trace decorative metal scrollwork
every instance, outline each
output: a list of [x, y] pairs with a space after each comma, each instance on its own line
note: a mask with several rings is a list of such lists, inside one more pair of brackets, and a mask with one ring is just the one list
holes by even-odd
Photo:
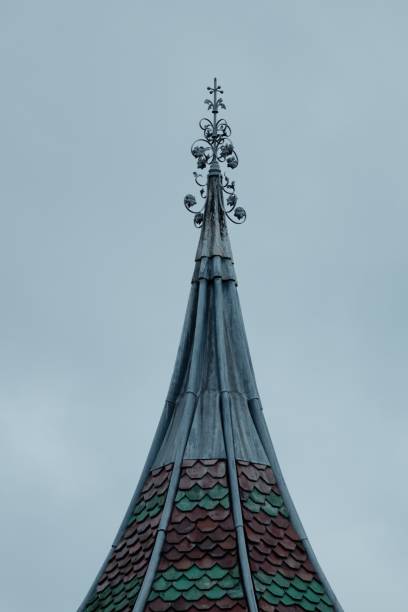
[[[206, 118], [201, 119], [199, 125], [203, 133], [202, 137], [194, 141], [191, 147], [191, 152], [196, 161], [198, 170], [204, 170], [208, 166], [218, 162], [227, 164], [228, 168], [234, 169], [238, 166], [239, 160], [233, 144], [230, 138], [231, 129], [227, 122], [224, 118], [216, 119], [220, 109], [226, 109], [223, 99], [218, 95], [224, 93], [215, 78], [213, 87], [207, 87], [208, 92], [213, 96], [213, 100], [207, 99], [204, 102], [212, 114], [214, 119]], [[246, 210], [237, 204], [238, 199], [235, 193], [235, 181], [230, 181], [225, 173], [221, 180], [222, 189], [227, 195], [226, 201], [223, 206], [223, 211], [230, 221], [237, 224], [243, 223], [246, 219]], [[184, 200], [184, 204], [187, 210], [194, 214], [194, 223], [197, 228], [202, 226], [204, 218], [205, 203], [200, 209], [195, 198], [192, 194], [187, 194]], [[200, 194], [202, 198], [206, 199], [206, 183], [203, 175], [193, 171], [195, 182], [200, 188]]]

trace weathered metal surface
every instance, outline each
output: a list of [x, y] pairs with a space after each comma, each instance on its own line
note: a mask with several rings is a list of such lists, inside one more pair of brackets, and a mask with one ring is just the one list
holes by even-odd
[[[222, 281], [222, 312], [227, 364], [226, 379], [226, 389], [221, 387], [215, 350], [215, 311], [217, 307], [217, 302], [221, 302], [220, 297], [215, 296], [214, 282], [203, 280], [199, 283], [194, 283], [191, 289], [190, 306], [187, 311], [183, 333], [183, 342], [178, 354], [176, 366], [167, 400], [175, 402], [186, 392], [191, 390], [195, 392], [202, 393], [207, 390], [221, 391], [225, 390], [240, 394], [248, 400], [258, 396], [258, 392], [247, 346], [239, 303], [237, 288], [233, 281]], [[188, 375], [191, 365], [191, 352], [195, 346], [196, 314], [194, 306], [198, 301], [200, 294], [205, 288], [206, 296], [203, 303], [204, 313], [202, 323], [205, 334], [204, 346], [200, 358], [197, 374], [199, 381], [198, 387], [193, 389], [188, 385]]]
[[221, 185], [221, 179], [219, 175], [215, 174], [208, 177], [208, 194], [205, 207], [201, 232], [195, 259], [197, 261], [204, 257], [210, 258], [214, 256], [218, 256], [232, 261], [232, 252], [229, 238], [225, 222], [225, 214], [223, 208], [223, 197]]
[[223, 258], [217, 255], [209, 257], [201, 257], [196, 263], [193, 275], [192, 282], [195, 283], [203, 279], [208, 281], [212, 281], [216, 278], [220, 278], [224, 281], [230, 280], [237, 282], [236, 273], [232, 259]]
[[[196, 410], [184, 456], [187, 459], [197, 459], [226, 458], [226, 453], [221, 420], [221, 395], [220, 391], [205, 390], [199, 395]], [[229, 395], [231, 404], [232, 422], [235, 458], [266, 463], [268, 459], [260, 442], [249, 411], [246, 398], [238, 393], [232, 391]], [[184, 401], [181, 399], [175, 410], [173, 419], [169, 427], [166, 437], [154, 463], [155, 467], [174, 461], [175, 456], [182, 437], [182, 432], [179, 425], [183, 412]]]

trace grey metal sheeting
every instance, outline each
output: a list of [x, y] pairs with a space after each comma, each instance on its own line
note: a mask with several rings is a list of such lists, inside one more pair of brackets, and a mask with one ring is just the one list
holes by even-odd
[[[199, 395], [194, 418], [184, 455], [184, 459], [226, 459], [226, 452], [222, 430], [221, 397], [221, 391], [207, 391]], [[234, 440], [234, 452], [235, 458], [256, 463], [268, 464], [269, 462], [260, 440], [249, 411], [246, 398], [237, 393], [229, 393], [232, 416], [232, 425]], [[173, 462], [183, 433], [180, 427], [186, 396], [181, 397], [176, 407], [167, 434], [152, 467], [157, 468]]]

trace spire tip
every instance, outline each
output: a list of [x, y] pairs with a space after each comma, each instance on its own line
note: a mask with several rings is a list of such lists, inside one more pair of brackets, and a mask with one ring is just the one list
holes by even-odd
[[[221, 95], [223, 91], [215, 76], [213, 86], [206, 87], [212, 99], [207, 98], [204, 102], [207, 106], [207, 110], [213, 115], [212, 119], [206, 117], [200, 120], [199, 125], [203, 133], [202, 137], [195, 140], [191, 147], [191, 152], [196, 161], [198, 170], [204, 170], [209, 166], [208, 176], [221, 175], [220, 163], [226, 163], [228, 168], [233, 170], [238, 166], [239, 160], [234, 146], [230, 138], [231, 128], [224, 118], [216, 119], [221, 109], [227, 109]], [[226, 205], [222, 202], [223, 211], [230, 221], [236, 224], [242, 224], [246, 219], [246, 211], [241, 207], [236, 207], [237, 197], [235, 193], [235, 181], [230, 182], [224, 173], [221, 183], [222, 189], [228, 196]], [[195, 227], [201, 227], [203, 222], [206, 203], [199, 209], [195, 208], [198, 202], [191, 200], [192, 194], [188, 194], [184, 201], [186, 209], [195, 215], [194, 220]], [[195, 183], [200, 187], [200, 194], [202, 198], [207, 199], [206, 183], [202, 181], [202, 175], [194, 172]]]

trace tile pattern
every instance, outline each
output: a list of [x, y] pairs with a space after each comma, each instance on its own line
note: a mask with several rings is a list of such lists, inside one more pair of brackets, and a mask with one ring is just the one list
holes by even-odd
[[235, 531], [231, 512], [225, 460], [184, 460], [179, 486], [161, 558], [145, 612], [193, 610], [228, 610], [236, 612], [247, 609], [243, 593], [239, 570]]
[[237, 465], [240, 492], [251, 571], [258, 600], [259, 609], [266, 612], [333, 612], [334, 608], [323, 587], [297, 533], [291, 524], [282, 498], [271, 468], [267, 466], [238, 460]]
[[[160, 561], [145, 612], [173, 611], [242, 611], [247, 609], [240, 576], [236, 538], [231, 509], [226, 461], [215, 460], [185, 460]], [[290, 520], [271, 468], [262, 464], [238, 461], [237, 470], [251, 572], [260, 612], [333, 612], [334, 608], [324, 589]], [[145, 574], [154, 543], [166, 496], [173, 465], [167, 465], [151, 472], [136, 503], [120, 542], [111, 553], [107, 566], [85, 608], [85, 612], [132, 612]]]
[[156, 536], [157, 530], [165, 500], [172, 469], [172, 465], [167, 465], [152, 471], [146, 481], [140, 496], [134, 507], [127, 526], [119, 543], [112, 551], [107, 565], [104, 572], [100, 578], [95, 591], [91, 596], [85, 608], [85, 612], [132, 612], [145, 573]]

